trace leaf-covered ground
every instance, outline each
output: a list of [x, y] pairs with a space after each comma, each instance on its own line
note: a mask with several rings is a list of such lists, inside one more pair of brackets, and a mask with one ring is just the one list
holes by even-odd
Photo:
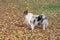
[[[60, 40], [60, 0], [0, 0], [0, 40]], [[44, 32], [40, 26], [40, 29], [38, 25], [33, 31], [28, 29], [26, 25], [22, 23], [24, 22], [22, 21], [24, 21], [22, 16], [20, 15], [22, 14], [24, 10], [29, 10], [29, 12], [31, 12], [35, 14], [39, 14], [43, 13], [47, 15], [48, 16], [49, 24], [45, 31]]]

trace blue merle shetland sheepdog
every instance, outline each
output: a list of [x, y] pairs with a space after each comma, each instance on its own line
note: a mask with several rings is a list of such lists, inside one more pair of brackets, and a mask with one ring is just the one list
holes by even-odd
[[30, 25], [29, 26], [33, 31], [35, 26], [36, 27], [40, 22], [43, 28], [44, 31], [45, 29], [48, 25], [48, 19], [46, 15], [45, 14], [35, 15], [29, 12], [28, 11], [27, 9], [26, 12], [25, 10], [23, 14], [24, 18], [24, 22], [26, 25]]

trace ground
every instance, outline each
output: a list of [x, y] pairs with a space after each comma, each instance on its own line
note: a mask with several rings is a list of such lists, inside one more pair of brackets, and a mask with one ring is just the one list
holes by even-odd
[[[0, 0], [0, 40], [60, 40], [60, 0]], [[43, 29], [38, 27], [38, 26], [33, 30], [29, 30], [25, 24], [23, 24], [24, 19], [23, 18], [21, 15], [24, 11], [25, 10], [29, 10], [29, 12], [31, 12], [35, 14], [39, 14], [43, 13], [47, 15], [48, 16], [49, 24], [45, 31], [41, 30]]]

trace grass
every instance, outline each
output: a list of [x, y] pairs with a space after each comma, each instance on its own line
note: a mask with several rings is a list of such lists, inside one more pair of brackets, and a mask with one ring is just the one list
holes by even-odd
[[[60, 40], [60, 0], [0, 0], [0, 40]], [[23, 13], [24, 10], [29, 10], [29, 12], [31, 12], [35, 14], [39, 14], [43, 13], [47, 15], [48, 17], [49, 23], [49, 25], [44, 32], [42, 29], [43, 28], [40, 28], [36, 27], [33, 31], [28, 29], [26, 26], [27, 25], [22, 25], [24, 20], [23, 21], [23, 17], [19, 16]]]

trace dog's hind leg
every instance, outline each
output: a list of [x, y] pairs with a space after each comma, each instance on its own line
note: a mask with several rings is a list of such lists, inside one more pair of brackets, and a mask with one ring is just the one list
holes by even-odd
[[47, 28], [48, 25], [48, 20], [45, 25], [46, 25]]
[[43, 28], [44, 31], [45, 29], [48, 25], [48, 20], [43, 20], [42, 24]]
[[45, 24], [41, 25], [43, 26], [43, 30], [45, 30]]

